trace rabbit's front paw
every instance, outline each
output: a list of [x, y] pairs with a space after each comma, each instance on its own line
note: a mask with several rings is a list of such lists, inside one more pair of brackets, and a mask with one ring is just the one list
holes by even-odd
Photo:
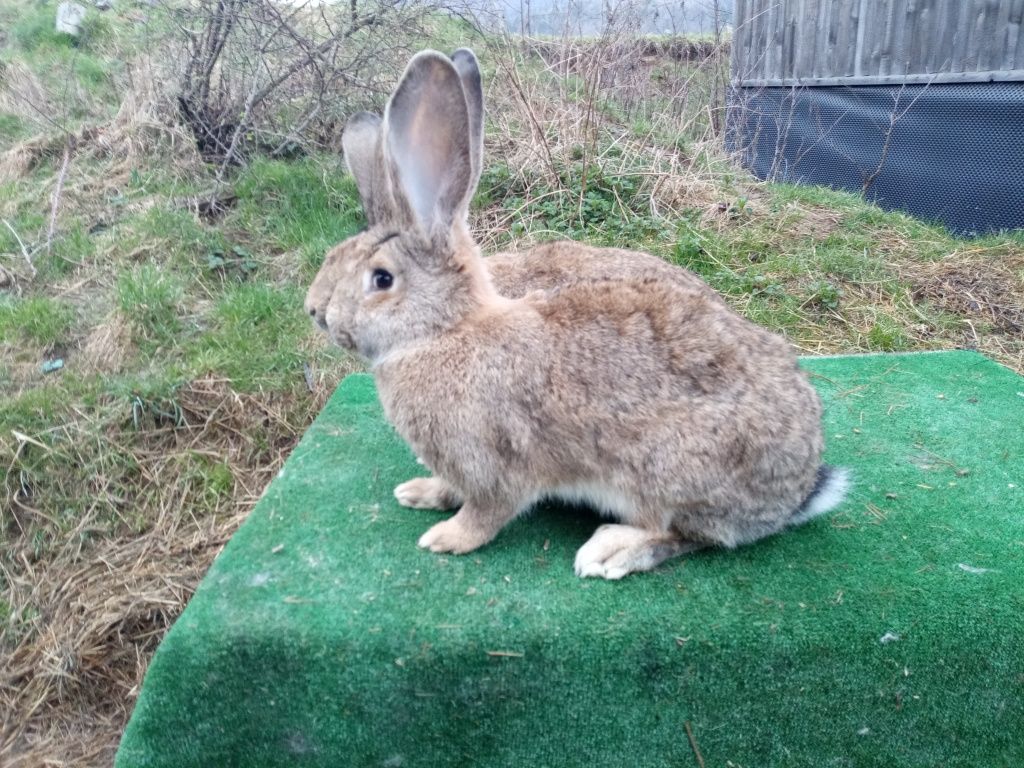
[[423, 509], [451, 509], [460, 505], [457, 493], [442, 479], [437, 477], [415, 478], [399, 485], [394, 490], [394, 496], [402, 506]]
[[493, 534], [467, 524], [461, 513], [430, 528], [418, 541], [418, 546], [436, 553], [444, 553], [463, 554], [474, 550], [491, 540]]

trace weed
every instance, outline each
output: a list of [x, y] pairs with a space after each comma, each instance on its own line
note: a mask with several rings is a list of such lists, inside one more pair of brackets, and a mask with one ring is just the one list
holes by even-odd
[[219, 249], [211, 251], [207, 257], [207, 267], [209, 271], [224, 279], [246, 280], [260, 267], [258, 263], [250, 252], [241, 246], [235, 245], [226, 251]]
[[830, 281], [823, 280], [819, 280], [812, 283], [808, 286], [808, 294], [807, 303], [829, 310], [834, 311], [838, 310], [843, 296], [843, 290]]
[[704, 254], [703, 243], [707, 240], [688, 227], [684, 227], [680, 233], [672, 250], [672, 255], [676, 263], [696, 271], [701, 271], [700, 267], [704, 264], [702, 258]]
[[769, 276], [761, 274], [755, 274], [749, 278], [750, 292], [753, 294], [770, 298], [782, 298], [787, 296], [786, 290], [782, 284]]
[[885, 314], [880, 314], [875, 320], [867, 334], [867, 341], [870, 348], [874, 350], [889, 352], [907, 349], [910, 345], [910, 341], [900, 324], [893, 318]]
[[157, 397], [147, 396], [139, 392], [133, 392], [129, 399], [131, 410], [131, 419], [134, 430], [140, 430], [148, 428], [174, 427], [181, 427], [186, 425], [184, 412], [172, 393], [167, 396]]

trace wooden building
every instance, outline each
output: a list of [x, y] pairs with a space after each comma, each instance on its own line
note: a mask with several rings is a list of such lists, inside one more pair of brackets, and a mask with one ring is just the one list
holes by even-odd
[[729, 142], [759, 175], [859, 189], [883, 205], [902, 208], [965, 232], [1024, 227], [1024, 0], [735, 0]]

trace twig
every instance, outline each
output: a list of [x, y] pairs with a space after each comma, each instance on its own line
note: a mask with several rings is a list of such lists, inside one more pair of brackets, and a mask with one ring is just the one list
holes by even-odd
[[33, 277], [36, 277], [36, 270], [32, 261], [31, 256], [21, 238], [11, 224], [5, 219], [1, 219], [3, 223], [16, 239]]
[[893, 137], [897, 124], [915, 105], [918, 100], [928, 91], [934, 79], [934, 75], [903, 110], [898, 112], [901, 98], [907, 86], [906, 82], [902, 83], [894, 99], [894, 106], [889, 115], [889, 123], [883, 134], [883, 145], [881, 149], [877, 166], [869, 173], [865, 175], [861, 194], [866, 195], [872, 185], [883, 170], [890, 150]]
[[346, 40], [350, 38], [363, 28], [378, 24], [378, 13], [367, 15], [352, 23], [348, 29], [338, 38], [333, 37], [329, 38], [314, 48], [305, 56], [298, 59], [293, 62], [261, 89], [254, 93], [251, 100], [254, 105], [260, 103], [279, 86], [292, 76], [305, 67], [313, 63], [317, 58], [326, 54], [332, 47], [340, 44], [341, 40]]
[[48, 253], [51, 251], [56, 224], [57, 214], [61, 195], [66, 177], [70, 160], [72, 139], [69, 135], [65, 143], [65, 145], [61, 169], [58, 175], [57, 182], [51, 200], [51, 211], [46, 241], [44, 246]]
[[558, 187], [562, 186], [546, 135], [532, 107], [530, 98], [526, 94], [519, 76], [514, 52], [510, 52], [511, 65], [504, 61], [500, 61], [500, 66], [504, 69], [520, 100], [530, 121], [534, 134], [544, 153], [547, 167], [553, 186]]
[[[254, 105], [258, 81], [254, 81], [252, 89], [248, 98], [245, 103], [241, 116], [232, 135], [231, 141], [228, 147], [223, 160], [216, 176], [216, 184], [220, 185], [228, 168], [235, 156], [239, 140], [241, 135], [248, 130], [248, 121]], [[211, 198], [211, 206], [214, 200]]]
[[697, 761], [699, 768], [705, 768], [705, 763], [700, 750], [693, 733], [691, 725], [689, 721], [685, 721], [684, 724], [688, 739]]

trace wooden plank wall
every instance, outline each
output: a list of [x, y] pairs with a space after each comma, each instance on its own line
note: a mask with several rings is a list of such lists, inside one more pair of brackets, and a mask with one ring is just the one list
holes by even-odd
[[733, 44], [733, 77], [739, 81], [766, 81], [845, 77], [884, 78], [918, 75], [1023, 71], [1024, 67], [1024, 0], [735, 0]]

